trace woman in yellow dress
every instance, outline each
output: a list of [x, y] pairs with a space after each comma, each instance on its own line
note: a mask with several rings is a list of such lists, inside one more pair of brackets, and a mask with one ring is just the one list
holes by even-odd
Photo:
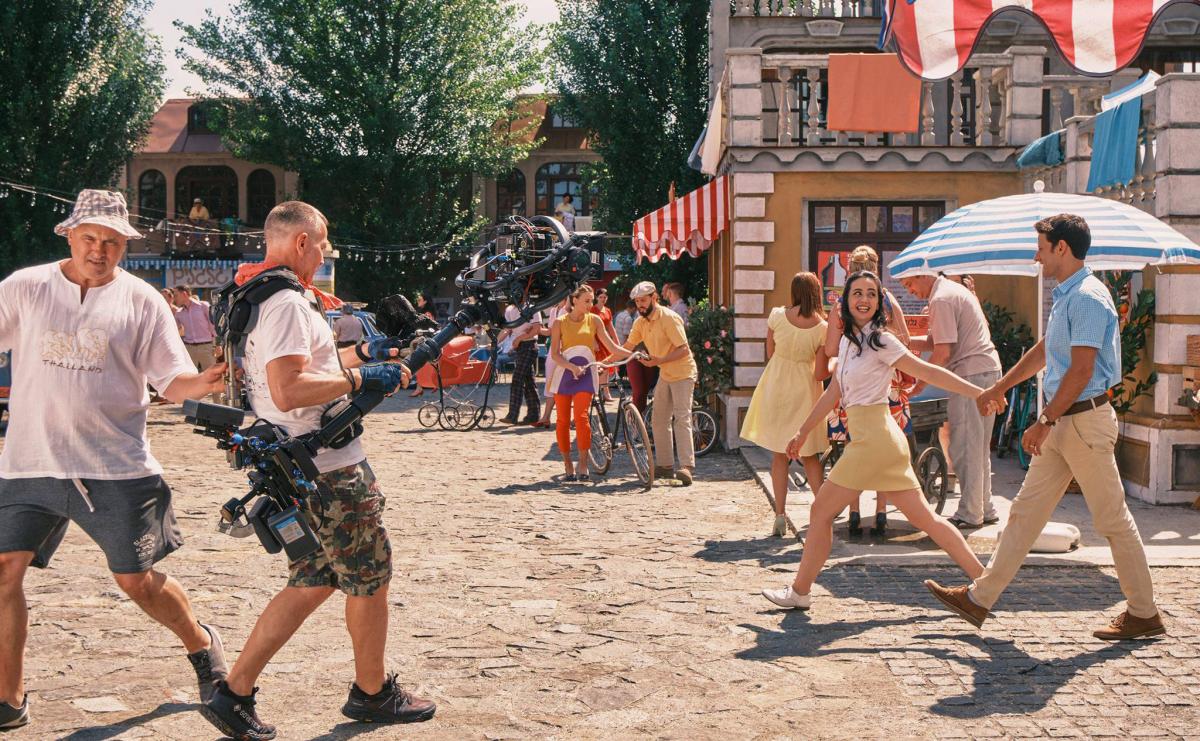
[[[775, 511], [772, 536], [786, 536], [785, 506], [788, 488], [789, 459], [786, 448], [800, 421], [806, 418], [822, 391], [820, 382], [830, 375], [828, 358], [825, 348], [826, 321], [821, 309], [822, 291], [819, 279], [812, 272], [800, 272], [791, 281], [791, 307], [775, 307], [769, 316], [766, 349], [768, 364], [757, 385], [741, 430], [741, 437], [772, 452], [771, 472]], [[823, 480], [823, 467], [818, 456], [829, 447], [825, 436], [812, 435], [803, 445], [799, 456], [813, 491], [819, 491]]]

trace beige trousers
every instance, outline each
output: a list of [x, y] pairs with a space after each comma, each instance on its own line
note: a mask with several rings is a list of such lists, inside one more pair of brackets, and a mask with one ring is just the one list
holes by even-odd
[[[214, 352], [214, 346], [212, 343], [200, 344], [189, 344], [185, 343], [185, 347], [192, 362], [197, 366], [200, 371], [204, 371], [216, 363]], [[225, 394], [212, 394], [211, 396], [214, 402], [220, 404], [225, 404]]]
[[678, 448], [679, 467], [691, 470], [695, 468], [694, 444], [691, 413], [695, 380], [689, 379], [668, 383], [660, 377], [656, 385], [651, 423], [653, 430], [656, 466], [670, 468], [674, 466], [675, 453], [674, 446]]
[[215, 364], [214, 349], [212, 343], [198, 344], [184, 344], [190, 359], [202, 371]]
[[984, 572], [970, 587], [974, 600], [989, 609], [995, 603], [1016, 573], [1059, 502], [1072, 478], [1079, 483], [1097, 532], [1108, 540], [1128, 610], [1134, 617], [1149, 618], [1156, 614], [1151, 577], [1144, 548], [1135, 522], [1128, 510], [1114, 454], [1117, 432], [1117, 416], [1110, 404], [1095, 409], [1059, 419], [1042, 447], [1042, 454], [1034, 457], [1021, 489], [1014, 501], [996, 550]]

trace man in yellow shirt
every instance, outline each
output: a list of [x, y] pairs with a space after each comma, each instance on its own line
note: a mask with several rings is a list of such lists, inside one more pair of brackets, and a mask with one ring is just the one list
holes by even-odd
[[200, 198], [194, 199], [192, 208], [189, 214], [189, 219], [193, 221], [206, 221], [210, 220], [210, 213]]
[[697, 367], [687, 339], [683, 320], [676, 312], [659, 304], [658, 292], [653, 282], [643, 281], [635, 286], [630, 293], [639, 313], [623, 346], [630, 350], [643, 343], [650, 358], [642, 362], [644, 366], [660, 368], [651, 423], [653, 429], [656, 464], [656, 477], [671, 475], [674, 461], [674, 446], [678, 447], [679, 469], [673, 473], [686, 487], [692, 484], [695, 461], [691, 416], [693, 393], [697, 377]]

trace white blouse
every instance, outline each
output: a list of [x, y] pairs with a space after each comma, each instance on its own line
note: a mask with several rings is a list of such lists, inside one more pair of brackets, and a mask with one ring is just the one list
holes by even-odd
[[894, 373], [893, 364], [907, 352], [903, 344], [889, 331], [880, 331], [881, 349], [873, 349], [863, 337], [861, 354], [844, 335], [840, 341], [836, 372], [841, 392], [841, 403], [843, 407], [876, 405], [888, 403], [889, 390]]

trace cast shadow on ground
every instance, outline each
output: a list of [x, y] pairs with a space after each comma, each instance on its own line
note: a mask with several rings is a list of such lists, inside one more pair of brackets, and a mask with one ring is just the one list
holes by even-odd
[[[971, 693], [932, 699], [929, 709], [939, 715], [964, 719], [982, 718], [990, 715], [1034, 712], [1046, 706], [1058, 691], [1078, 674], [1107, 661], [1124, 657], [1136, 650], [1140, 644], [1131, 642], [1111, 643], [1097, 649], [1085, 650], [1066, 658], [1041, 659], [1030, 655], [1009, 639], [978, 635], [978, 633], [920, 633], [904, 648], [887, 649], [922, 653], [928, 657], [961, 664], [972, 669]], [[781, 624], [781, 630], [773, 630], [750, 624], [740, 626], [756, 633], [756, 646], [736, 654], [737, 658], [755, 661], [769, 661], [789, 657], [811, 658], [844, 655], [876, 655], [880, 648], [824, 648], [827, 644], [879, 628], [886, 629], [915, 624], [940, 625], [948, 619], [941, 616], [923, 616], [836, 623], [827, 625], [815, 624], [804, 612], [790, 611]], [[947, 641], [970, 645], [986, 655], [983, 659], [947, 645]]]
[[[373, 723], [365, 723], [353, 721], [346, 721], [335, 726], [325, 733], [312, 738], [311, 741], [342, 741], [346, 739], [350, 739], [363, 734], [381, 730], [381, 724]], [[397, 732], [396, 739], [402, 736]]]
[[[792, 550], [785, 552], [780, 552], [786, 547], [796, 546], [797, 540], [793, 537], [781, 538], [766, 536], [765, 537], [722, 541], [706, 541], [704, 548], [692, 554], [696, 558], [715, 563], [753, 562], [764, 568], [786, 565], [794, 568], [800, 561], [801, 551]], [[774, 577], [767, 577], [765, 581], [779, 581]]]
[[85, 728], [77, 730], [66, 736], [62, 737], [62, 741], [103, 741], [117, 737], [156, 719], [184, 712], [196, 712], [197, 705], [180, 702], [167, 702], [161, 704], [152, 711], [103, 726]]

